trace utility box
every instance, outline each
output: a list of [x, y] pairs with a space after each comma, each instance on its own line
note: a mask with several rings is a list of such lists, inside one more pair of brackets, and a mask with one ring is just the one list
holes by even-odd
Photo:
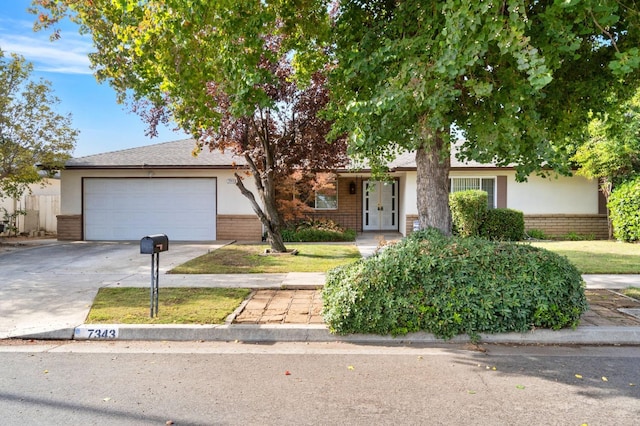
[[140, 254], [153, 254], [161, 252], [168, 251], [169, 245], [169, 241], [167, 235], [163, 234], [156, 234], [143, 237], [140, 242]]

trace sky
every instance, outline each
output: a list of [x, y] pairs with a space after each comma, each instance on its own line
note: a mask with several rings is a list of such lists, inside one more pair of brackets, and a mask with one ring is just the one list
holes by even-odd
[[11, 52], [19, 54], [34, 65], [34, 71], [30, 78], [34, 80], [42, 79], [50, 81], [55, 96], [61, 100], [56, 107], [58, 114], [72, 114], [72, 126], [80, 131], [73, 157], [79, 157], [181, 139], [189, 137], [180, 131], [174, 131], [172, 126], [160, 128], [157, 137], [151, 138], [145, 135], [146, 125], [138, 115], [128, 111], [126, 105], [121, 105], [116, 102], [116, 92], [106, 83], [98, 84], [90, 69], [87, 54], [93, 50], [91, 36], [81, 36], [78, 32], [78, 26], [70, 22], [66, 22], [60, 25], [62, 38], [53, 42], [49, 39], [50, 31], [34, 32], [32, 28], [36, 17], [27, 11], [32, 0], [0, 0], [0, 45], [7, 58]]

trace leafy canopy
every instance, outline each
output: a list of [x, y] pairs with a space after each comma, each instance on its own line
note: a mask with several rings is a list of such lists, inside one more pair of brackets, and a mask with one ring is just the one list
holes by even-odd
[[[116, 91], [121, 102], [130, 96], [136, 100], [149, 99], [153, 105], [168, 105], [171, 114], [182, 129], [198, 138], [203, 132], [220, 124], [221, 117], [206, 82], [216, 82], [219, 90], [229, 96], [231, 113], [234, 117], [251, 116], [257, 107], [274, 107], [274, 102], [263, 89], [262, 84], [272, 82], [276, 77], [260, 65], [265, 60], [276, 64], [283, 55], [290, 54], [294, 61], [297, 57], [294, 52], [310, 51], [317, 38], [304, 36], [313, 28], [325, 27], [326, 13], [322, 6], [311, 1], [234, 1], [230, 0], [211, 2], [176, 0], [115, 1], [109, 0], [34, 0], [32, 11], [40, 15], [35, 28], [54, 27], [58, 21], [68, 16], [80, 25], [82, 31], [92, 35], [96, 48], [90, 59], [99, 81], [107, 81]], [[282, 43], [277, 51], [270, 50], [265, 42], [265, 36], [282, 36]]]
[[621, 99], [629, 97], [637, 85], [639, 64], [640, 18], [637, 6], [613, 0], [596, 1], [582, 0], [551, 1], [505, 0], [370, 1], [350, 0], [340, 2], [335, 11], [333, 54], [337, 65], [332, 76], [334, 99], [330, 114], [337, 120], [336, 133], [350, 131], [352, 152], [377, 160], [382, 165], [398, 150], [413, 150], [430, 145], [435, 135], [447, 136], [453, 124], [465, 141], [461, 148], [461, 157], [499, 165], [516, 164], [521, 179], [545, 165], [564, 172], [569, 172], [569, 141], [585, 125], [588, 110], [601, 111], [607, 106], [602, 100], [603, 94], [613, 92]]
[[279, 252], [286, 250], [280, 234], [281, 222], [277, 209], [276, 184], [297, 168], [331, 168], [345, 157], [338, 143], [331, 150], [324, 139], [331, 123], [317, 119], [316, 113], [327, 101], [323, 76], [316, 61], [316, 38], [323, 34], [315, 29], [326, 27], [327, 15], [322, 3], [310, 1], [223, 1], [209, 2], [182, 0], [38, 0], [34, 11], [40, 11], [38, 28], [54, 26], [59, 19], [68, 16], [81, 25], [82, 30], [92, 35], [96, 49], [90, 56], [98, 81], [107, 81], [117, 91], [120, 102], [131, 97], [141, 108], [152, 127], [171, 116], [180, 127], [199, 140], [194, 155], [207, 144], [210, 149], [231, 150], [245, 159], [261, 202], [244, 186], [242, 175], [236, 174], [236, 185], [246, 198], [261, 221], [272, 249]]
[[640, 91], [628, 101], [619, 105], [617, 109], [609, 113], [601, 114], [590, 114], [591, 120], [587, 128], [587, 140], [579, 146], [573, 158], [579, 165], [577, 173], [589, 178], [603, 179], [612, 185], [620, 183], [631, 178], [640, 171]]
[[27, 189], [29, 184], [36, 183], [42, 180], [42, 176], [39, 172], [40, 167], [50, 175], [62, 168], [74, 148], [78, 132], [71, 128], [71, 117], [58, 114], [54, 109], [59, 100], [53, 95], [49, 81], [33, 81], [29, 79], [33, 68], [23, 57], [13, 54], [8, 59], [0, 48], [0, 198], [7, 196], [17, 198]]

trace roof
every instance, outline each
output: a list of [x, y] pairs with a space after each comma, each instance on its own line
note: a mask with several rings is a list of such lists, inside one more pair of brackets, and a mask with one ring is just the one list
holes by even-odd
[[[396, 157], [389, 165], [389, 169], [392, 171], [415, 170], [417, 168], [415, 158], [415, 152], [404, 152]], [[450, 161], [451, 161], [450, 165], [451, 169], [486, 169], [497, 168], [496, 164], [486, 164], [475, 161], [462, 161], [457, 158], [455, 150], [452, 150]]]
[[[196, 157], [191, 153], [196, 145], [196, 139], [184, 139], [176, 141], [168, 142], [75, 158], [68, 160], [65, 167], [69, 169], [99, 168], [108, 169], [139, 168], [188, 168], [227, 169], [246, 165], [246, 161], [243, 157], [228, 151], [222, 152], [218, 150], [209, 151], [206, 147]], [[389, 169], [393, 171], [416, 170], [415, 152], [403, 152], [389, 164]], [[451, 169], [482, 169], [497, 168], [492, 164], [484, 164], [473, 161], [461, 162], [452, 152], [451, 159]], [[367, 165], [363, 165], [361, 169], [366, 169]]]
[[246, 164], [244, 157], [234, 154], [230, 151], [222, 152], [218, 150], [209, 151], [206, 147], [196, 156], [192, 156], [192, 152], [196, 145], [196, 139], [185, 139], [176, 141], [161, 143], [134, 148], [69, 159], [65, 165], [66, 169], [82, 168], [202, 168], [229, 168]]

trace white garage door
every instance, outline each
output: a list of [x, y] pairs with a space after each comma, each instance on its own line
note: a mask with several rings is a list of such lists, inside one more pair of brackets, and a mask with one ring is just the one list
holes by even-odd
[[216, 239], [216, 178], [211, 178], [85, 178], [83, 188], [84, 234], [86, 240], [138, 240], [147, 235], [161, 233], [167, 234], [170, 241], [204, 241]]

